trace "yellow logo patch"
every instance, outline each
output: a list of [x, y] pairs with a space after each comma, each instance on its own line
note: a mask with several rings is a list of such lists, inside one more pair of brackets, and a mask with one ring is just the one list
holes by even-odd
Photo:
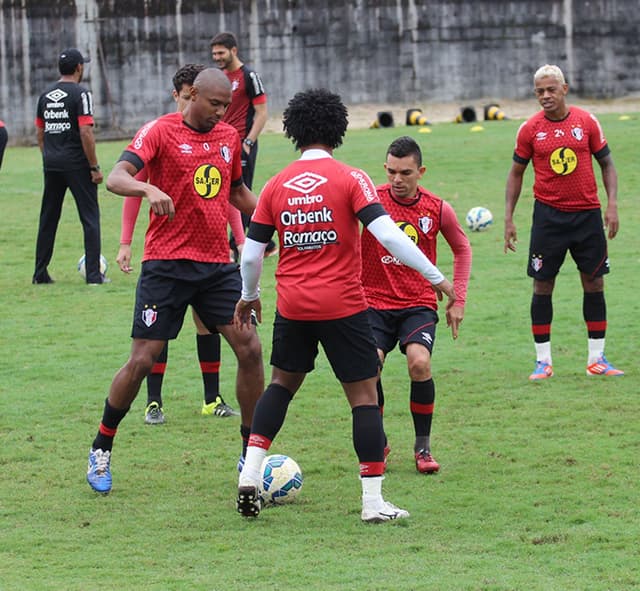
[[221, 174], [217, 167], [209, 164], [205, 164], [198, 167], [194, 174], [193, 183], [195, 191], [203, 198], [208, 199], [215, 198], [219, 193], [221, 186]]
[[418, 232], [416, 228], [409, 222], [403, 221], [397, 221], [396, 224], [412, 241], [416, 246], [418, 243]]
[[570, 148], [563, 147], [555, 150], [550, 157], [550, 166], [556, 174], [563, 175], [571, 174], [575, 169], [577, 165], [577, 157], [574, 151]]

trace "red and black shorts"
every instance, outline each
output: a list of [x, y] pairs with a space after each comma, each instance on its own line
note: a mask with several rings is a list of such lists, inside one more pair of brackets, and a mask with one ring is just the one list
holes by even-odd
[[182, 326], [187, 307], [191, 305], [207, 328], [214, 333], [217, 325], [226, 325], [232, 322], [236, 304], [241, 294], [241, 279], [238, 265], [233, 263], [205, 263], [186, 260], [151, 260], [143, 262], [137, 288], [132, 333], [132, 338], [160, 340], [167, 340], [176, 338]]
[[434, 345], [438, 320], [437, 312], [432, 309], [422, 306], [403, 309], [389, 310], [384, 310], [369, 308], [368, 313], [377, 347], [384, 352], [385, 356], [399, 343], [400, 351], [405, 355], [407, 343], [417, 343], [426, 347], [431, 354]]
[[338, 380], [344, 383], [350, 383], [376, 377], [379, 367], [379, 361], [373, 336], [366, 310], [351, 316], [334, 320], [311, 321], [291, 320], [283, 317], [277, 311], [274, 323], [272, 343], [271, 365], [288, 372], [297, 373], [308, 373], [314, 369], [314, 361], [318, 354], [318, 343], [322, 344], [323, 349]]
[[579, 271], [591, 277], [599, 277], [609, 272], [609, 263], [607, 251], [607, 243], [600, 208], [571, 212], [561, 211], [536, 200], [534, 205], [527, 274], [537, 280], [549, 280], [556, 277], [564, 261], [567, 251], [569, 251]]

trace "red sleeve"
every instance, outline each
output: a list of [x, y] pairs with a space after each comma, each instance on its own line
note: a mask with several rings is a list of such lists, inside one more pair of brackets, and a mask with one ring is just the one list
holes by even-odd
[[449, 245], [453, 253], [453, 283], [457, 299], [454, 305], [464, 306], [466, 302], [466, 298], [472, 262], [472, 250], [467, 236], [457, 219], [455, 212], [450, 204], [444, 201], [441, 214], [441, 224], [440, 231]]
[[239, 210], [233, 205], [229, 204], [228, 219], [236, 244], [240, 245], [244, 244], [245, 240], [245, 234], [242, 222], [241, 214]]
[[529, 122], [524, 122], [520, 127], [517, 133], [516, 139], [516, 143], [514, 151], [516, 155], [523, 159], [528, 161], [532, 159], [533, 153], [532, 147], [530, 139], [531, 134]]
[[[131, 197], [125, 197], [123, 204], [121, 219], [121, 231], [120, 244], [131, 244], [136, 223], [143, 197]], [[143, 167], [134, 177], [137, 181], [147, 181], [147, 171]]]
[[78, 118], [78, 122], [79, 126], [91, 125], [92, 127], [94, 124], [94, 120], [92, 115], [80, 115]]
[[35, 126], [42, 129], [45, 127], [43, 118], [37, 117], [34, 121]]
[[231, 181], [233, 185], [238, 181], [242, 179], [242, 165], [241, 142], [239, 136], [236, 131], [237, 141], [234, 150], [232, 168], [232, 177]]
[[263, 104], [267, 102], [267, 95], [263, 93], [263, 94], [260, 95], [253, 98], [252, 99], [251, 101], [253, 105], [259, 104]]
[[601, 126], [597, 118], [593, 115], [589, 114], [590, 127], [589, 134], [590, 147], [592, 154], [596, 154], [606, 146], [607, 142]]

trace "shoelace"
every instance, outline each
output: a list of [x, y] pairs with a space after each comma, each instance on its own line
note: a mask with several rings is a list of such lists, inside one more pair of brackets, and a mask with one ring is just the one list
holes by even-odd
[[110, 455], [110, 451], [96, 450], [94, 455], [95, 459], [96, 471], [95, 469], [96, 474], [103, 474], [107, 469], [109, 465]]

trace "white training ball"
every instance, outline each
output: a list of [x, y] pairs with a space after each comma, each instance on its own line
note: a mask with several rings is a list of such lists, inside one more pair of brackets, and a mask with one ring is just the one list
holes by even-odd
[[[81, 276], [86, 279], [86, 256], [83, 254], [78, 261], [77, 265], [77, 269]], [[108, 268], [108, 263], [106, 258], [101, 253], [100, 258], [100, 272], [103, 276], [106, 275]]]
[[267, 504], [280, 504], [290, 502], [296, 497], [302, 488], [303, 478], [301, 470], [298, 464], [291, 458], [285, 455], [268, 455], [263, 461], [261, 468], [261, 477], [259, 485], [259, 493], [263, 500]]
[[478, 232], [487, 230], [493, 224], [493, 217], [491, 211], [487, 208], [478, 206], [470, 209], [466, 216], [466, 223], [468, 228], [472, 231]]

